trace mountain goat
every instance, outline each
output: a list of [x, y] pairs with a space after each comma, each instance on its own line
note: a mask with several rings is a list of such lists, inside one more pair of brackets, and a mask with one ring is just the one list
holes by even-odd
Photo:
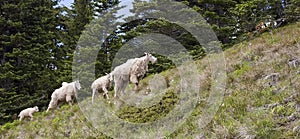
[[148, 64], [150, 60], [153, 64], [154, 63], [157, 61], [157, 58], [156, 58], [149, 53], [145, 53], [145, 56], [138, 58], [131, 59], [127, 60], [127, 62], [116, 67], [115, 68], [112, 72], [112, 78], [114, 82], [114, 97], [116, 97], [116, 94], [119, 93], [124, 93], [124, 91], [129, 82], [133, 83], [135, 85], [134, 90], [137, 91], [139, 82], [143, 77], [148, 70]]
[[51, 96], [51, 100], [47, 109], [47, 113], [50, 109], [56, 108], [60, 103], [65, 102], [69, 103], [69, 105], [71, 105], [73, 104], [73, 100], [76, 96], [77, 91], [81, 89], [81, 86], [78, 80], [70, 83], [63, 82], [61, 87], [53, 92]]
[[32, 108], [29, 108], [22, 110], [18, 116], [19, 117], [21, 118], [18, 120], [22, 121], [24, 118], [25, 117], [30, 117], [32, 121], [33, 117], [33, 113], [40, 111], [39, 110], [37, 106], [36, 106]]
[[108, 96], [108, 92], [107, 88], [109, 88], [112, 80], [111, 74], [107, 74], [107, 75], [101, 77], [97, 79], [93, 82], [91, 86], [92, 92], [92, 103], [94, 103], [94, 101], [95, 93], [99, 91], [99, 89], [102, 89], [104, 93], [103, 95], [106, 95], [106, 98], [110, 98]]

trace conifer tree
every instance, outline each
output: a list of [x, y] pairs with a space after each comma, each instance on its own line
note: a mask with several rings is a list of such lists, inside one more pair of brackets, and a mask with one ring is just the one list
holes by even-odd
[[1, 1], [1, 18], [0, 27], [1, 33], [0, 42], [1, 50], [0, 55], [1, 59], [0, 76], [0, 95], [1, 103], [0, 101], [1, 112], [0, 123], [7, 121], [12, 119], [12, 115], [16, 114], [21, 110], [27, 107], [35, 105], [43, 107], [45, 106], [48, 100], [48, 95], [52, 93], [54, 87], [57, 86], [56, 81], [59, 76], [56, 74], [56, 62], [54, 52], [58, 49], [60, 40], [57, 36], [59, 33], [57, 26], [58, 26], [58, 20], [57, 16], [59, 13], [54, 7], [58, 1], [42, 0], [37, 1], [33, 0], [12, 0], [10, 1]]
[[70, 82], [73, 80], [72, 77], [72, 73], [73, 55], [79, 39], [82, 32], [85, 28], [86, 25], [90, 23], [90, 22], [93, 18], [93, 4], [91, 0], [75, 0], [73, 4], [72, 3], [71, 8], [65, 7], [61, 7], [60, 21], [61, 35], [60, 33], [61, 42], [60, 49], [54, 54], [57, 54], [56, 59], [57, 57], [57, 61], [61, 61], [58, 63], [59, 68], [57, 70], [61, 76], [60, 80], [57, 82]]
[[284, 17], [290, 22], [294, 22], [299, 21], [300, 17], [300, 1], [298, 0], [282, 0], [283, 4], [282, 4], [284, 7]]
[[[99, 77], [111, 71], [111, 64], [113, 60], [115, 54], [120, 47], [121, 43], [121, 38], [116, 34], [117, 30], [116, 26], [120, 24], [118, 20], [119, 18], [116, 13], [121, 7], [116, 6], [119, 2], [115, 0], [113, 1], [97, 1], [93, 1], [94, 19], [90, 23], [85, 26], [85, 30], [83, 30], [78, 41], [76, 45], [78, 49], [75, 53], [74, 59], [73, 72], [81, 76], [77, 76], [80, 80], [83, 86], [86, 90], [86, 92], [90, 92], [89, 88], [91, 83], [94, 79]], [[86, 95], [86, 94], [81, 93], [80, 99]], [[95, 73], [90, 73], [91, 69], [95, 71]]]
[[[180, 9], [177, 11], [172, 8], [177, 7], [174, 5], [170, 8], [162, 7], [165, 1], [152, 0], [148, 2], [137, 0], [135, 0], [133, 4], [133, 9], [131, 10], [135, 15], [133, 16], [141, 18], [138, 20], [133, 20], [132, 21], [133, 17], [129, 17], [125, 20], [130, 21], [121, 27], [125, 34], [123, 37], [127, 42], [134, 38], [142, 34], [152, 33], [156, 33], [163, 34], [170, 37], [179, 42], [187, 49], [192, 56], [196, 59], [200, 58], [205, 55], [204, 49], [194, 37], [186, 30], [179, 24], [166, 20], [162, 19], [150, 19], [146, 17], [149, 15], [161, 15], [165, 17], [179, 16], [180, 14], [184, 14], [184, 11], [188, 15], [189, 12], [193, 12], [191, 8], [187, 9], [187, 6], [183, 7], [177, 2], [178, 6], [184, 8], [184, 10]], [[173, 63], [165, 57], [157, 55], [160, 62], [155, 64], [155, 66], [150, 66], [155, 68], [155, 70], [150, 68], [150, 72], [148, 73], [155, 72], [160, 72], [169, 68], [174, 67], [174, 63]], [[199, 26], [200, 28], [206, 26], [201, 20], [203, 21], [203, 19], [196, 19], [193, 21], [199, 21], [197, 22], [185, 24], [185, 26]], [[161, 46], [164, 42], [167, 46], [168, 43], [160, 40]]]

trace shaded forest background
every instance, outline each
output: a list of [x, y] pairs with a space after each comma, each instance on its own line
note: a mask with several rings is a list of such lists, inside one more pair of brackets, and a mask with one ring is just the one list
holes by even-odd
[[[22, 109], [37, 105], [42, 110], [46, 109], [52, 93], [57, 88], [65, 81], [72, 82], [72, 66], [74, 51], [80, 38], [93, 39], [98, 37], [87, 35], [82, 36], [86, 27], [94, 25], [93, 30], [99, 30], [104, 27], [90, 23], [91, 21], [106, 22], [110, 23], [108, 19], [115, 23], [120, 17], [115, 13], [123, 7], [117, 5], [121, 2], [117, 0], [75, 0], [71, 8], [59, 6], [59, 0], [0, 0], [0, 98], [0, 125], [18, 118], [17, 115]], [[262, 22], [270, 22], [277, 21], [277, 25], [274, 28], [298, 21], [300, 13], [300, 0], [294, 0], [197, 0], [176, 0], [184, 3], [203, 15], [204, 19], [211, 25], [221, 43], [224, 49], [244, 40], [259, 34], [255, 27]], [[181, 28], [172, 23], [159, 19], [146, 19], [126, 23], [126, 21], [106, 39], [99, 51], [96, 64], [96, 76], [98, 77], [110, 71], [113, 58], [117, 51], [128, 41], [142, 33], [149, 33], [151, 32], [165, 34], [177, 40], [188, 49], [190, 54], [196, 59], [202, 58], [205, 54], [203, 48], [191, 35]], [[147, 3], [140, 0], [134, 0], [132, 12], [137, 16], [141, 17], [154, 5], [160, 3], [156, 0], [151, 0]], [[158, 63], [155, 69], [150, 69], [150, 73], [160, 72], [173, 66], [165, 59], [161, 58], [164, 64]], [[131, 16], [126, 19], [130, 20]]]

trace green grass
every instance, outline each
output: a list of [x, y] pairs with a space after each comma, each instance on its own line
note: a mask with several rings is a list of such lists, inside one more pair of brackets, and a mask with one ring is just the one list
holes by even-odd
[[[238, 44], [224, 52], [226, 60], [227, 70], [227, 75], [226, 92], [217, 112], [203, 129], [198, 129], [198, 123], [197, 121], [209, 104], [208, 101], [212, 78], [208, 58], [206, 57], [195, 62], [197, 66], [197, 70], [200, 74], [201, 81], [199, 85], [201, 89], [198, 102], [190, 115], [186, 120], [178, 129], [171, 133], [165, 132], [164, 134], [166, 139], [173, 138], [193, 138], [197, 137], [218, 138], [300, 138], [300, 130], [295, 130], [297, 126], [300, 126], [300, 114], [298, 106], [300, 106], [300, 75], [296, 73], [300, 71], [300, 67], [294, 68], [288, 67], [287, 62], [290, 59], [300, 55], [300, 23], [296, 23], [273, 31], [262, 34], [258, 37]], [[86, 118], [78, 104], [72, 106], [64, 105], [59, 110], [55, 110], [49, 113], [43, 112], [36, 113], [33, 121], [26, 120], [21, 122], [15, 121], [11, 123], [7, 123], [0, 128], [1, 138], [105, 138], [109, 138], [98, 130], [93, 127], [93, 123]], [[148, 107], [136, 107], [124, 104], [123, 106], [116, 110], [115, 114], [121, 119], [128, 122], [137, 123], [149, 123], [161, 119], [171, 112], [179, 101], [178, 88], [177, 84], [180, 83], [180, 77], [177, 69], [172, 69], [156, 75], [150, 75], [144, 79], [140, 84], [140, 91], [142, 96], [147, 96], [145, 92], [152, 78], [164, 79], [166, 84], [167, 89], [161, 90], [158, 97], [149, 98], [145, 97], [143, 103], [152, 105]], [[269, 81], [264, 80], [264, 76], [275, 72], [281, 74], [276, 85], [271, 87], [265, 84]], [[114, 100], [104, 101], [108, 108], [112, 110], [115, 108]], [[88, 104], [92, 101], [89, 97], [81, 103]], [[110, 91], [110, 99], [114, 93]]]

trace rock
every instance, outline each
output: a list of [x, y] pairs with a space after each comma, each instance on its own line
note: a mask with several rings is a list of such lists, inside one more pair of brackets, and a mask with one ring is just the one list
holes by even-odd
[[298, 59], [291, 59], [290, 61], [289, 59], [288, 65], [291, 67], [295, 68], [299, 66], [300, 64], [300, 60]]

